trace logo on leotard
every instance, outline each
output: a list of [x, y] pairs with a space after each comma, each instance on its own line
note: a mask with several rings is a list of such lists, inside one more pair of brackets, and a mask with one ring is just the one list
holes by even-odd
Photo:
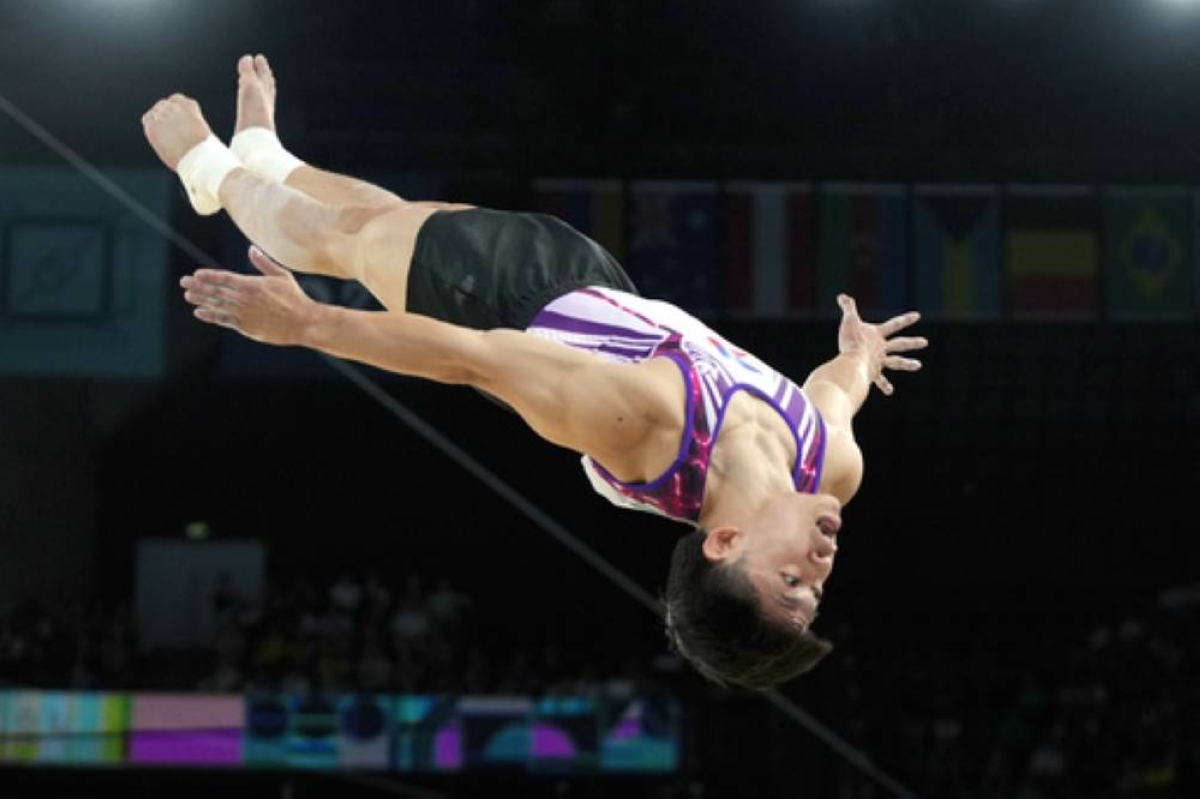
[[745, 351], [732, 345], [716, 336], [709, 336], [708, 341], [723, 357], [736, 363], [751, 372], [761, 375], [762, 371], [755, 363], [756, 357]]

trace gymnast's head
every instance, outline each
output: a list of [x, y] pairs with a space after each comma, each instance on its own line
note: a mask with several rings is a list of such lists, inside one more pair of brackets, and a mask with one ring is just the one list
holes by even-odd
[[841, 524], [839, 503], [831, 496], [789, 492], [775, 497], [742, 525], [698, 529], [680, 538], [673, 551], [665, 595], [666, 631], [673, 648], [703, 675], [718, 684], [764, 690], [806, 673], [830, 652], [833, 645], [810, 631], [837, 551], [836, 537]]

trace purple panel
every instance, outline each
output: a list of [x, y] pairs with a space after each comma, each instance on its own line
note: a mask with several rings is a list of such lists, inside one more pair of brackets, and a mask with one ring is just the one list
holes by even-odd
[[563, 731], [553, 726], [545, 724], [535, 724], [533, 728], [533, 754], [537, 757], [555, 757], [568, 758], [573, 757], [577, 754], [575, 745]]
[[460, 769], [463, 763], [462, 734], [460, 725], [455, 721], [438, 730], [435, 739], [435, 766], [440, 769]]
[[197, 732], [136, 732], [130, 738], [129, 763], [144, 764], [185, 765], [242, 765], [242, 734], [240, 729]]

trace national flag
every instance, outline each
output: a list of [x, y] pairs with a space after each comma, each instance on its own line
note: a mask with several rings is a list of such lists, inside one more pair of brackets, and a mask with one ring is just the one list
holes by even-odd
[[667, 301], [697, 316], [711, 316], [719, 312], [717, 267], [720, 255], [718, 221], [718, 183], [705, 181], [646, 181], [632, 181], [630, 191], [627, 268], [633, 281], [644, 296]]
[[1097, 308], [1099, 259], [1097, 194], [1092, 187], [1080, 185], [1019, 185], [1009, 187], [1004, 201], [1006, 266], [1011, 315], [1017, 319], [1074, 319], [1094, 317]]
[[1104, 258], [1109, 318], [1125, 320], [1179, 318], [1191, 316], [1195, 278], [1192, 256], [1191, 227], [1191, 198], [1187, 188], [1164, 186], [1110, 186], [1103, 191], [1106, 243]]
[[613, 179], [540, 178], [533, 182], [533, 206], [531, 210], [556, 216], [597, 242], [619, 261], [623, 261], [626, 253], [624, 182]]
[[781, 318], [812, 314], [815, 300], [815, 204], [812, 184], [762, 181], [742, 181], [726, 184], [724, 191], [724, 278], [721, 290], [724, 310], [733, 314], [762, 318]]
[[920, 184], [914, 190], [915, 284], [915, 308], [928, 318], [961, 321], [994, 319], [1000, 316], [1002, 290], [1000, 207], [1000, 186], [980, 184]]
[[821, 187], [819, 218], [819, 265], [817, 287], [817, 309], [822, 314], [837, 315], [836, 295], [843, 291], [854, 297], [861, 314], [878, 318], [908, 310], [911, 302], [909, 294], [911, 251], [910, 201], [908, 187], [899, 184], [827, 183]]

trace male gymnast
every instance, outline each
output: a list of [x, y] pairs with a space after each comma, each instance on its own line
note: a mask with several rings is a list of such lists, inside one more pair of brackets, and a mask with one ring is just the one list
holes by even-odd
[[[314, 168], [284, 148], [274, 127], [276, 84], [267, 59], [248, 55], [238, 61], [237, 125], [228, 147], [212, 133], [196, 101], [179, 94], [158, 101], [143, 117], [144, 134], [161, 161], [178, 175], [196, 212], [208, 215], [224, 210], [252, 243], [248, 255], [258, 274], [200, 268], [180, 281], [196, 318], [268, 345], [294, 346], [445, 384], [472, 386], [516, 412], [544, 441], [579, 453], [590, 486], [619, 507], [649, 512], [689, 525], [673, 550], [664, 598], [665, 627], [672, 646], [704, 676], [720, 684], [764, 690], [811, 670], [832, 648], [811, 629], [836, 556], [842, 509], [860, 490], [864, 461], [851, 424], [874, 384], [885, 396], [894, 393], [887, 370], [915, 371], [922, 365], [910, 354], [927, 346], [926, 338], [895, 335], [919, 320], [914, 311], [872, 325], [860, 318], [853, 298], [841, 293], [836, 355], [813, 369], [799, 385], [678, 307], [640, 295], [620, 264], [597, 243], [553, 216], [451, 203], [411, 201], [367, 182]], [[312, 273], [361, 282], [387, 310], [369, 312], [315, 302], [302, 291], [292, 272]]]

